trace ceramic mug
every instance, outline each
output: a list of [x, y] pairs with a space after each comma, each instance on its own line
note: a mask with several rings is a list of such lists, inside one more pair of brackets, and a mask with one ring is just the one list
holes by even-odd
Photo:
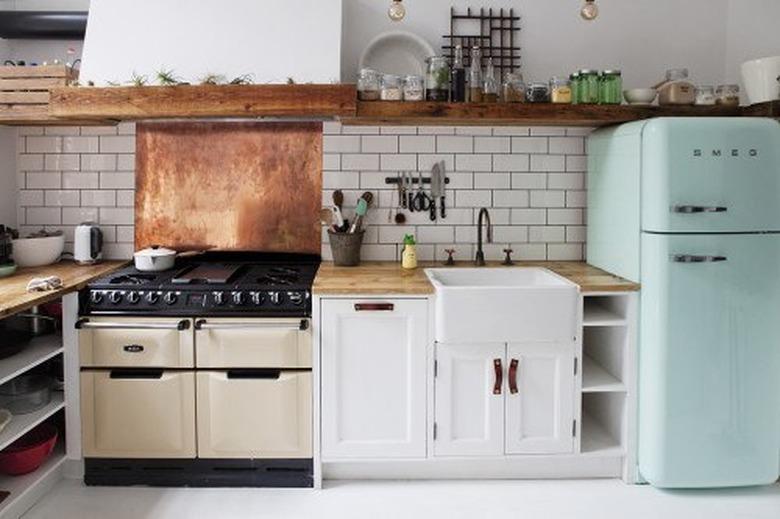
[[765, 102], [780, 99], [780, 84], [777, 79], [780, 75], [780, 56], [775, 56], [751, 60], [743, 63], [741, 67], [742, 77], [745, 88], [750, 104]]

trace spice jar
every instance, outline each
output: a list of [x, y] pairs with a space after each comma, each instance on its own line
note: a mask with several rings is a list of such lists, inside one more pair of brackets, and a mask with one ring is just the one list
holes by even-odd
[[600, 78], [599, 85], [599, 104], [621, 104], [622, 100], [622, 72], [619, 70], [604, 70]]
[[550, 82], [551, 103], [560, 104], [570, 104], [572, 100], [571, 84], [569, 80], [563, 77], [553, 77]]
[[404, 78], [403, 89], [403, 97], [404, 101], [423, 101], [425, 97], [424, 91], [425, 92], [423, 80], [422, 76], [413, 75], [409, 75]]
[[716, 104], [715, 90], [713, 86], [700, 86], [696, 88], [695, 101], [695, 105], [700, 106], [711, 106]]
[[365, 68], [359, 71], [357, 88], [358, 92], [358, 99], [362, 101], [375, 101], [380, 99], [381, 81], [381, 74], [373, 69]]
[[599, 75], [598, 71], [590, 69], [583, 69], [579, 71], [580, 76], [579, 91], [579, 101], [583, 104], [597, 104], [599, 101]]
[[389, 74], [382, 75], [381, 91], [380, 98], [384, 101], [401, 101], [403, 97], [402, 92], [401, 80], [400, 76]]
[[688, 69], [669, 69], [666, 74], [666, 80], [657, 87], [660, 105], [692, 105], [695, 101], [695, 88], [693, 84], [688, 81]]
[[739, 85], [733, 84], [728, 85], [720, 85], [715, 89], [716, 103], [717, 105], [728, 106], [739, 106], [740, 102], [739, 94], [740, 90]]
[[549, 84], [539, 82], [535, 82], [528, 85], [526, 92], [526, 98], [529, 103], [546, 103], [550, 101]]
[[503, 92], [503, 102], [512, 103], [520, 103], [525, 102], [526, 89], [522, 74], [513, 72], [505, 72], [502, 88]]
[[434, 56], [427, 59], [426, 92], [426, 97], [428, 101], [448, 101], [449, 97], [450, 69], [446, 58], [438, 56]]
[[581, 81], [579, 72], [575, 72], [570, 75], [571, 96], [572, 100], [572, 104], [581, 104]]

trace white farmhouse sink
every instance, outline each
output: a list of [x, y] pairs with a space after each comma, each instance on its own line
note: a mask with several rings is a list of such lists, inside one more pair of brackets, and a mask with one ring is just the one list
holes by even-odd
[[564, 278], [546, 269], [536, 268], [508, 267], [504, 268], [446, 268], [426, 269], [426, 274], [435, 287], [435, 337], [437, 342], [458, 343], [513, 342], [547, 342], [570, 341], [575, 337], [578, 314], [578, 286]]

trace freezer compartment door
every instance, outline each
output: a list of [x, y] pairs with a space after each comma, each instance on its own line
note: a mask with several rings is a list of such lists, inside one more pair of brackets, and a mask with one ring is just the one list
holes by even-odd
[[642, 268], [639, 417], [639, 465], [642, 476], [658, 487], [680, 488], [741, 486], [773, 483], [778, 477], [778, 455], [780, 451], [780, 249], [780, 235], [707, 235], [669, 236], [644, 234], [642, 238]]
[[643, 130], [642, 167], [642, 230], [656, 232], [738, 232], [772, 230], [780, 230], [780, 125], [769, 119], [735, 118], [666, 118], [649, 121]]

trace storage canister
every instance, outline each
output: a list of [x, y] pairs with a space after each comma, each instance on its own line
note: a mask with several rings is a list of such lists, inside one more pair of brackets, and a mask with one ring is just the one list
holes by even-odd
[[404, 78], [403, 91], [403, 97], [405, 101], [423, 101], [425, 97], [424, 91], [425, 92], [423, 80], [422, 76], [413, 75], [409, 75]]
[[579, 72], [575, 72], [570, 75], [571, 94], [572, 98], [572, 104], [581, 104], [581, 85], [580, 76]]
[[428, 101], [448, 101], [449, 97], [450, 81], [450, 69], [446, 58], [439, 56], [432, 56], [427, 59], [427, 72], [425, 85], [426, 89], [426, 97]]
[[571, 104], [572, 99], [571, 83], [566, 77], [553, 77], [550, 82], [551, 102], [558, 104]]
[[599, 102], [602, 104], [620, 104], [622, 100], [622, 72], [619, 70], [604, 70], [599, 81]]
[[740, 102], [739, 94], [740, 90], [739, 85], [733, 84], [728, 85], [720, 85], [715, 89], [716, 104], [724, 106], [739, 106]]
[[598, 71], [590, 69], [582, 69], [580, 72], [580, 89], [579, 94], [581, 104], [597, 104], [599, 101], [599, 75]]
[[375, 101], [380, 99], [381, 81], [381, 74], [372, 69], [365, 68], [360, 70], [358, 80], [357, 91], [358, 89], [358, 99], [362, 101]]
[[402, 92], [402, 82], [400, 76], [390, 74], [386, 74], [382, 76], [381, 92], [380, 97], [382, 101], [401, 101], [403, 97]]

